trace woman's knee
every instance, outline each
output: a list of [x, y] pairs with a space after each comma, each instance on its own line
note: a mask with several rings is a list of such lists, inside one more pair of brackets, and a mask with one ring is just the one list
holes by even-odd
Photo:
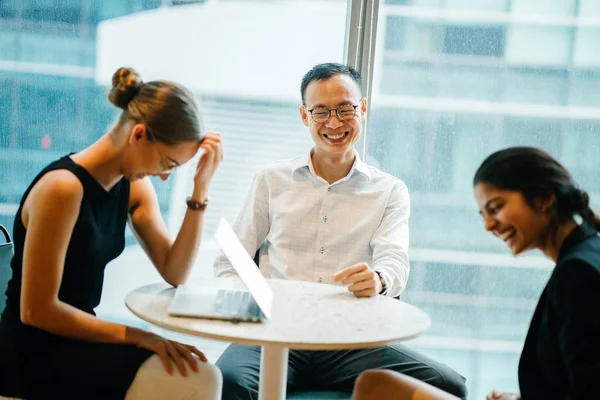
[[356, 380], [352, 400], [360, 400], [375, 399], [378, 393], [387, 383], [389, 379], [389, 371], [381, 370], [367, 370], [360, 374]]
[[213, 364], [199, 362], [199, 372], [188, 374], [188, 378], [194, 379], [197, 383], [197, 387], [204, 388], [205, 392], [213, 394], [214, 396], [206, 398], [219, 398], [222, 390], [223, 381], [223, 377], [220, 369]]
[[167, 373], [159, 357], [155, 355], [147, 360], [140, 368], [127, 393], [126, 400], [134, 400], [141, 399], [148, 400], [169, 398], [172, 399], [184, 399], [211, 400], [220, 398], [222, 387], [222, 376], [220, 371], [215, 365], [208, 363], [204, 363], [198, 360], [198, 372], [189, 371], [185, 378], [176, 369], [171, 376]]
[[388, 370], [370, 370], [364, 372], [357, 378], [353, 400], [364, 400], [390, 398], [412, 398], [417, 394], [425, 395], [427, 398], [444, 399], [460, 397], [461, 398], [466, 398], [466, 388], [464, 384], [464, 378], [457, 374], [460, 379], [454, 379], [438, 374], [429, 378], [424, 382], [412, 377]]

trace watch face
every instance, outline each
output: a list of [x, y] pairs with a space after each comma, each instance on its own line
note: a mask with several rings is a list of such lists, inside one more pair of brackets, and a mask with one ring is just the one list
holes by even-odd
[[388, 286], [385, 278], [380, 274], [379, 274], [382, 284], [382, 293], [383, 293], [387, 292], [388, 288]]

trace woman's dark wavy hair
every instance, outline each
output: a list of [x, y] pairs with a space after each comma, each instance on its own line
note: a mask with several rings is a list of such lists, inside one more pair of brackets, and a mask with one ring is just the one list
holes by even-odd
[[597, 230], [600, 230], [600, 219], [592, 210], [589, 205], [589, 195], [577, 186], [569, 172], [557, 161], [544, 151], [531, 147], [512, 147], [494, 153], [484, 160], [474, 176], [473, 185], [480, 183], [489, 184], [499, 189], [516, 191], [520, 192], [531, 207], [535, 209], [535, 200], [547, 198], [555, 194], [556, 200], [553, 206], [553, 232], [561, 224], [577, 215]]

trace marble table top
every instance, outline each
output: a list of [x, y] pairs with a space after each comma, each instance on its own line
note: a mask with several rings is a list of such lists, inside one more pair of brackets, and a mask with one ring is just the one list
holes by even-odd
[[[274, 293], [273, 314], [271, 319], [258, 323], [245, 322], [237, 323], [209, 319], [172, 317], [166, 312], [176, 290], [166, 283], [154, 284], [136, 289], [128, 294], [125, 301], [128, 308], [141, 319], [166, 329], [202, 337], [249, 345], [278, 345], [292, 349], [305, 350], [325, 350], [371, 348], [395, 342], [409, 340], [422, 334], [429, 328], [431, 321], [428, 315], [418, 308], [396, 299], [382, 296], [367, 298], [357, 298], [344, 287], [325, 284], [289, 280], [267, 279]], [[239, 278], [196, 279], [187, 285], [205, 287], [245, 289]]]

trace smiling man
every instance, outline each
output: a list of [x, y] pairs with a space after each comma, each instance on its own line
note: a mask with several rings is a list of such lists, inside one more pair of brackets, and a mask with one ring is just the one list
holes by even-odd
[[[304, 156], [271, 164], [257, 173], [234, 228], [249, 253], [254, 254], [265, 241], [268, 258], [262, 257], [261, 270], [266, 277], [328, 283], [344, 284], [357, 297], [366, 297], [378, 295], [397, 296], [405, 289], [409, 274], [408, 246], [409, 240], [408, 225], [410, 202], [407, 187], [402, 181], [362, 162], [354, 147], [360, 138], [367, 111], [367, 99], [362, 96], [360, 74], [352, 68], [341, 64], [328, 63], [314, 66], [302, 79], [300, 116], [304, 125], [308, 127], [315, 146]], [[333, 390], [351, 392], [357, 376], [365, 370], [382, 368], [391, 369], [414, 377], [461, 397], [466, 397], [464, 378], [451, 369], [401, 345], [392, 345], [376, 349], [345, 351], [289, 351], [288, 390]], [[223, 399], [258, 399], [260, 347], [231, 345], [216, 363], [224, 376]], [[216, 276], [230, 276], [236, 273], [223, 255], [214, 262]]]

